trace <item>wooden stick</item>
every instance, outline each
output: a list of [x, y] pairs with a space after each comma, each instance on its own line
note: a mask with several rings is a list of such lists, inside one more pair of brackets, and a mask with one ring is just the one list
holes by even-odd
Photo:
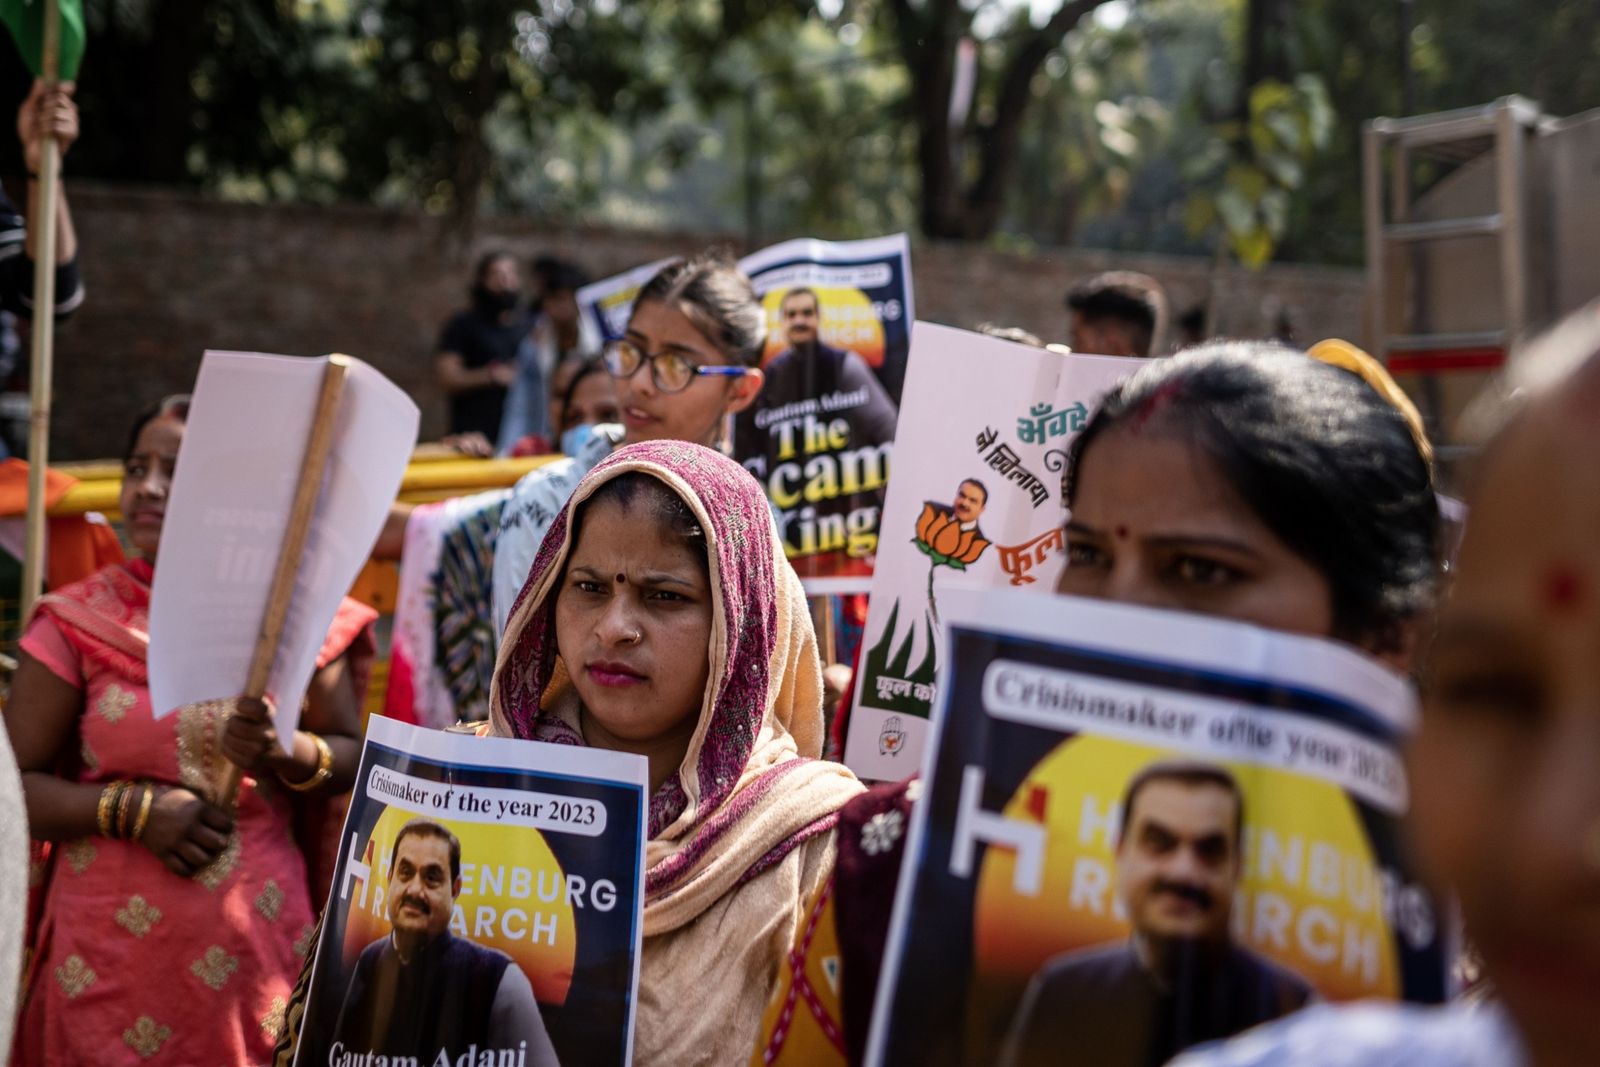
[[832, 597], [824, 595], [812, 599], [811, 604], [814, 627], [817, 637], [819, 654], [825, 667], [835, 662], [837, 654]]
[[[47, 544], [47, 526], [45, 499], [52, 394], [58, 187], [61, 161], [58, 141], [48, 131], [41, 139], [41, 159], [36, 214], [28, 223], [35, 239], [33, 308], [31, 332], [29, 468], [25, 534], [24, 569], [20, 617], [25, 621], [44, 584]], [[59, 71], [59, 13], [57, 0], [46, 0], [43, 31], [43, 81], [54, 87]]]
[[[295, 581], [333, 443], [337, 412], [349, 366], [348, 357], [336, 353], [328, 358], [286, 529], [243, 694], [256, 699], [264, 696], [293, 593]], [[226, 810], [234, 809], [243, 769], [229, 762], [218, 785], [218, 804]]]

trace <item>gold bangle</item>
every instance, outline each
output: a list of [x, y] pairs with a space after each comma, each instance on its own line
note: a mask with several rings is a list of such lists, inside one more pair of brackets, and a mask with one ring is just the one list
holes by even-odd
[[315, 772], [306, 780], [298, 782], [289, 781], [279, 774], [280, 781], [289, 788], [296, 791], [307, 792], [317, 788], [332, 777], [333, 753], [330, 746], [320, 735], [306, 731], [318, 750], [318, 763]]
[[119, 780], [115, 786], [116, 790], [111, 807], [109, 821], [111, 832], [110, 836], [116, 839], [121, 839], [124, 835], [121, 821], [124, 801], [128, 790], [128, 783], [124, 780]]
[[112, 798], [119, 783], [113, 782], [102, 788], [97, 810], [97, 826], [101, 835], [108, 838], [112, 836], [109, 817]]
[[131, 840], [137, 841], [142, 840], [142, 836], [145, 830], [154, 799], [154, 789], [151, 783], [143, 783], [144, 793], [136, 820], [131, 835]]
[[129, 817], [132, 807], [132, 801], [135, 785], [130, 781], [124, 781], [122, 785], [122, 791], [119, 797], [115, 819], [118, 839], [127, 840], [130, 835]]

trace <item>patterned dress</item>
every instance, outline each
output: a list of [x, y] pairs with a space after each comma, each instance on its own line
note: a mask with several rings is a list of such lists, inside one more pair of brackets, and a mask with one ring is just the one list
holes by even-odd
[[[293, 836], [290, 796], [275, 781], [246, 778], [239, 792], [236, 829], [225, 851], [192, 879], [173, 874], [144, 845], [96, 836], [56, 844], [34, 872], [39, 907], [13, 1062], [34, 1065], [246, 1065], [266, 1062], [282, 1026], [286, 1002], [313, 932], [313, 913], [305, 862]], [[136, 561], [105, 569], [47, 599], [23, 638], [22, 649], [84, 695], [75, 770], [62, 775], [87, 784], [139, 778], [208, 794], [226, 763], [219, 746], [227, 702], [193, 704], [157, 720], [152, 714], [140, 642], [146, 639], [151, 566]], [[358, 640], [370, 640], [371, 613], [347, 602], [318, 663], [330, 662]]]

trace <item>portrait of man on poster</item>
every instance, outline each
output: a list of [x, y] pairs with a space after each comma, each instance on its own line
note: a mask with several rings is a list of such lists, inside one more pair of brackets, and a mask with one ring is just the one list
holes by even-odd
[[461, 842], [447, 827], [431, 820], [416, 817], [400, 827], [393, 849], [385, 906], [393, 929], [361, 951], [334, 1029], [328, 1061], [343, 1055], [380, 1055], [432, 1065], [442, 1057], [453, 1065], [463, 1054], [475, 1061], [480, 1053], [508, 1051], [524, 1054], [528, 1067], [554, 1065], [557, 1060], [527, 976], [507, 954], [454, 935], [449, 928], [461, 888]]
[[829, 345], [822, 340], [823, 309], [816, 291], [806, 286], [787, 290], [779, 304], [780, 319], [788, 346], [765, 365], [765, 383], [756, 404], [748, 411], [753, 425], [755, 412], [810, 398], [833, 396], [850, 398], [851, 404], [838, 410], [851, 421], [851, 447], [872, 446], [893, 440], [899, 409], [866, 361], [858, 353]]
[[1126, 941], [1066, 952], [1049, 959], [1032, 978], [1007, 1035], [1001, 1063], [1017, 1066], [1060, 1062], [1064, 1049], [1071, 1049], [1075, 1061], [1113, 1067], [1163, 1064], [1191, 1045], [1227, 1037], [1301, 1008], [1314, 993], [1298, 975], [1234, 942], [1230, 927], [1234, 899], [1242, 871], [1243, 793], [1229, 769], [1216, 764], [1190, 760], [1160, 760], [1134, 774], [1124, 792], [1121, 823], [1114, 849], [1116, 889], [1132, 929]]

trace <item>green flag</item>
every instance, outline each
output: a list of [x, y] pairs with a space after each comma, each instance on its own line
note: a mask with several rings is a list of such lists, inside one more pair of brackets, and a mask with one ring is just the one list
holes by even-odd
[[[9, 30], [26, 65], [36, 77], [43, 76], [43, 44], [45, 0], [0, 0], [0, 18]], [[59, 80], [68, 81], [76, 79], [85, 47], [85, 34], [82, 0], [57, 0], [59, 12]]]

